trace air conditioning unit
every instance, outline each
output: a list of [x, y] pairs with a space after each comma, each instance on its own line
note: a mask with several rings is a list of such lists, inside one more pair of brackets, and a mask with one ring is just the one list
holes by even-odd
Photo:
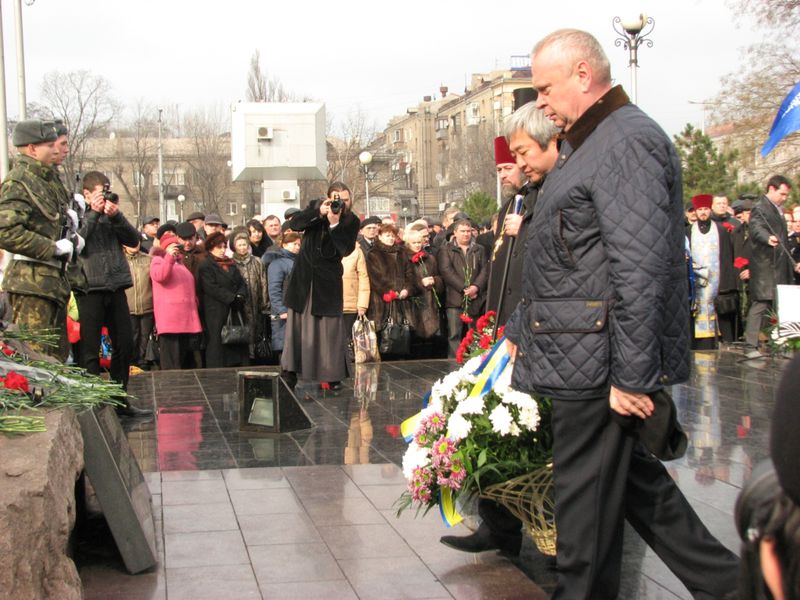
[[257, 134], [257, 138], [259, 142], [271, 141], [273, 138], [273, 128], [271, 127], [262, 126], [258, 128]]
[[297, 191], [293, 189], [288, 189], [286, 190], [282, 190], [282, 201], [293, 201], [297, 199]]

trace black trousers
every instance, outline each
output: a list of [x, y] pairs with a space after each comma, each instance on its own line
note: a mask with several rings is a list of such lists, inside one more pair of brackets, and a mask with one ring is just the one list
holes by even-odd
[[161, 370], [202, 368], [196, 361], [196, 351], [198, 334], [182, 333], [177, 334], [171, 333], [159, 334], [160, 366]]
[[619, 590], [624, 517], [628, 520], [645, 541], [684, 584], [696, 599], [706, 600], [720, 598], [737, 587], [738, 558], [715, 539], [702, 523], [660, 461], [647, 452], [636, 439], [622, 430], [611, 418], [607, 398], [582, 401], [553, 401], [555, 511], [556, 515], [558, 582], [552, 598], [556, 600], [599, 600], [616, 598]]
[[80, 365], [90, 373], [99, 375], [100, 371], [99, 356], [102, 326], [107, 326], [111, 340], [112, 352], [109, 374], [112, 380], [122, 385], [123, 389], [127, 389], [131, 361], [133, 354], [133, 336], [129, 309], [124, 289], [111, 292], [90, 292], [86, 294], [77, 294], [76, 298], [79, 310], [81, 330], [81, 350]]
[[153, 330], [155, 325], [154, 314], [150, 312], [140, 315], [130, 314], [133, 342], [133, 353], [131, 357], [131, 364], [139, 366], [144, 366], [146, 362], [145, 357], [148, 340], [150, 334]]

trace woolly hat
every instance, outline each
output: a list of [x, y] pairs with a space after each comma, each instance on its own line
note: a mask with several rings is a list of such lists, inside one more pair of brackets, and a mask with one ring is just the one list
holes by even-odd
[[164, 233], [159, 240], [159, 246], [165, 249], [171, 244], [178, 244], [179, 242], [176, 235], [173, 232], [169, 231]]
[[494, 147], [495, 163], [496, 165], [507, 164], [516, 164], [516, 161], [511, 154], [506, 138], [503, 136], [497, 136], [494, 141]]

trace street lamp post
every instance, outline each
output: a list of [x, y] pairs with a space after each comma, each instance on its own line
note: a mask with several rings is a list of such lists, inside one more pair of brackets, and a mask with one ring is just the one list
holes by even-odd
[[163, 156], [162, 143], [162, 117], [163, 109], [159, 108], [158, 111], [158, 144], [157, 149], [158, 167], [159, 187], [158, 185], [159, 199], [159, 218], [165, 220], [164, 180]]
[[242, 218], [242, 225], [246, 225], [245, 224], [247, 220], [246, 215], [247, 206], [246, 202], [241, 204]]
[[179, 208], [179, 220], [182, 222], [184, 219], [184, 215], [183, 206], [186, 199], [185, 195], [180, 193], [177, 197], [178, 204]]
[[638, 95], [637, 85], [638, 51], [643, 42], [649, 47], [653, 47], [653, 41], [647, 38], [654, 29], [654, 19], [641, 13], [637, 17], [629, 18], [624, 21], [619, 17], [614, 18], [612, 24], [614, 31], [620, 36], [614, 41], [615, 46], [625, 48], [629, 54], [629, 67], [631, 71], [631, 98], [633, 103], [637, 105]]
[[365, 216], [369, 218], [370, 214], [369, 182], [369, 165], [373, 159], [373, 155], [368, 151], [364, 151], [359, 154], [359, 161], [363, 167], [365, 175], [365, 192], [366, 196], [365, 201]]

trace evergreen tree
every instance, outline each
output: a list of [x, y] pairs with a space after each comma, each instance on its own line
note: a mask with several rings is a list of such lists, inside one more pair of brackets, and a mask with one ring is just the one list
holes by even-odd
[[462, 209], [476, 225], [489, 219], [493, 213], [497, 211], [497, 203], [493, 197], [481, 191], [471, 193], [464, 202]]
[[709, 137], [697, 129], [688, 124], [680, 134], [675, 136], [675, 144], [682, 162], [683, 192], [685, 201], [698, 194], [726, 194], [729, 198], [733, 197], [737, 186], [737, 173], [733, 163], [736, 156], [735, 152], [726, 153], [718, 151]]

